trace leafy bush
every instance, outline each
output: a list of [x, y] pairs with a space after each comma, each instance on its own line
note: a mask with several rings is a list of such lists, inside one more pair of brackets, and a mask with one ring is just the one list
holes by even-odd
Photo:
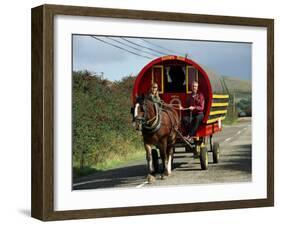
[[143, 150], [140, 138], [132, 127], [130, 114], [131, 100], [131, 93], [135, 77], [127, 77], [120, 81], [116, 82], [112, 82], [97, 76], [91, 76], [89, 72], [85, 71], [73, 72], [73, 90], [72, 101], [73, 117], [72, 121], [73, 129], [73, 168], [82, 170], [89, 167], [95, 169], [99, 165], [113, 158], [124, 158], [140, 150]]
[[251, 98], [246, 98], [248, 99], [242, 99], [237, 103], [237, 107], [238, 107], [240, 113], [244, 113], [245, 116], [251, 116], [252, 112], [252, 109]]

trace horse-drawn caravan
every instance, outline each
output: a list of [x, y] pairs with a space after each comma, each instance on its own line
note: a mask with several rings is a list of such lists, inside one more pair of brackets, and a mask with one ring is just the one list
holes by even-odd
[[[192, 152], [200, 158], [201, 168], [204, 170], [208, 168], [208, 155], [207, 144], [211, 145], [209, 151], [212, 152], [214, 164], [218, 162], [220, 153], [219, 144], [212, 141], [213, 134], [222, 130], [222, 121], [225, 117], [227, 111], [228, 101], [228, 95], [213, 93], [212, 87], [207, 73], [202, 67], [190, 59], [178, 56], [163, 56], [152, 61], [143, 68], [136, 78], [132, 94], [132, 100], [134, 107], [132, 111], [134, 122], [137, 129], [142, 131], [143, 138], [147, 156], [148, 170], [148, 179], [150, 183], [154, 179], [154, 175], [158, 170], [158, 148], [163, 165], [163, 176], [171, 174], [173, 160], [173, 155], [176, 147], [184, 147], [187, 152]], [[195, 80], [199, 86], [198, 91], [203, 95], [204, 99], [203, 119], [196, 131], [191, 142], [185, 138], [189, 129], [182, 125], [183, 118], [193, 113], [188, 109], [187, 102], [188, 95], [192, 92], [192, 85]], [[161, 102], [156, 102], [151, 99], [148, 94], [152, 84], [157, 84]]]

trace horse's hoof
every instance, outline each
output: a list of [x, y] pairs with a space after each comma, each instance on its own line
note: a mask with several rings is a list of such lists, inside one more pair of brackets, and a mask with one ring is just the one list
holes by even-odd
[[163, 172], [162, 170], [161, 177], [162, 180], [166, 179], [167, 176], [168, 178], [171, 174], [171, 170], [169, 173], [169, 170], [165, 169]]
[[155, 180], [155, 176], [154, 176], [150, 174], [147, 176], [147, 180], [149, 184], [153, 183]]
[[166, 170], [163, 174], [163, 175], [168, 177], [169, 176], [172, 174], [167, 171]]

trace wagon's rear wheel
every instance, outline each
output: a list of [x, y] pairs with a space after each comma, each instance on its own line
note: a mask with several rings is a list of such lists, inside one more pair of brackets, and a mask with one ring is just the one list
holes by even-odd
[[153, 165], [155, 173], [158, 173], [159, 171], [159, 160], [158, 151], [156, 149], [152, 149], [152, 157]]
[[201, 148], [200, 153], [200, 161], [201, 169], [203, 170], [207, 170], [208, 166], [208, 152], [206, 147], [201, 147], [200, 150]]
[[215, 142], [213, 145], [212, 151], [213, 155], [213, 161], [214, 163], [218, 163], [220, 158], [220, 150], [219, 143]]

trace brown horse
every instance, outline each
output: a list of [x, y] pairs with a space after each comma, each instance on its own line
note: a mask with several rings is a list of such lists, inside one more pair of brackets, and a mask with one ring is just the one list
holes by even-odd
[[163, 167], [162, 178], [171, 174], [173, 149], [172, 145], [175, 143], [176, 139], [177, 131], [179, 124], [179, 118], [177, 112], [171, 107], [165, 104], [160, 107], [158, 103], [154, 103], [153, 101], [146, 97], [138, 97], [137, 102], [134, 108], [134, 113], [133, 111], [135, 125], [136, 129], [142, 132], [144, 145], [146, 152], [146, 156], [148, 168], [148, 182], [151, 183], [155, 178], [155, 174], [157, 173], [154, 168], [152, 156], [152, 149], [153, 145], [159, 148]]

